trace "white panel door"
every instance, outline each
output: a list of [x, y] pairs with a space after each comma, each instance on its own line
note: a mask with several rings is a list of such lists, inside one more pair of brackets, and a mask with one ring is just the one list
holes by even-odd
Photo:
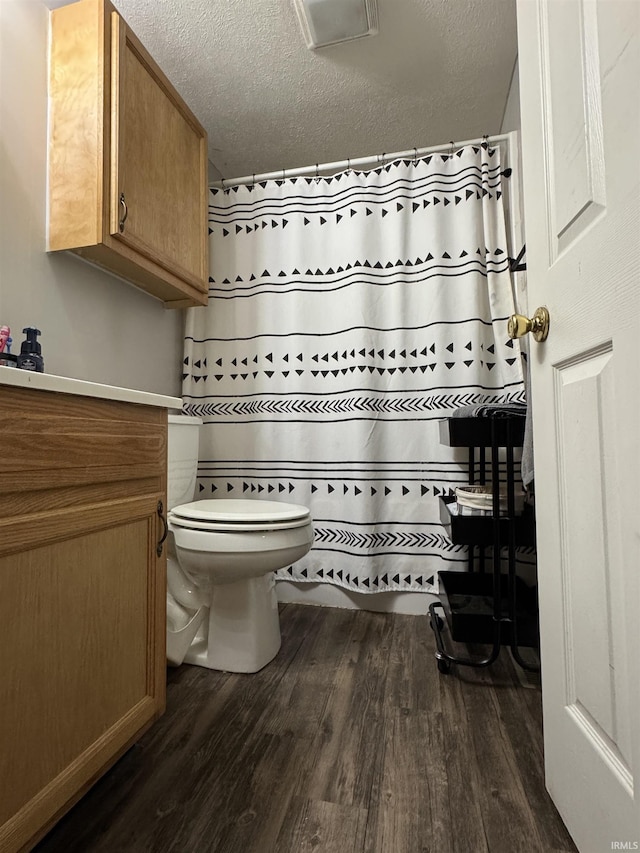
[[524, 187], [529, 306], [547, 305], [552, 321], [548, 340], [531, 348], [546, 778], [549, 791], [581, 853], [640, 848], [640, 631], [640, 481], [638, 460], [640, 453], [640, 3], [635, 0], [518, 0], [518, 17]]

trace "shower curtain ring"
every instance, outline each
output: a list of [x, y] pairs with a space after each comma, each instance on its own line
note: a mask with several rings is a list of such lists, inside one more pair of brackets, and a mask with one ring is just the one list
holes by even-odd
[[417, 149], [418, 148], [414, 147], [414, 156], [413, 165], [416, 166], [417, 164], [418, 157], [417, 154]]
[[315, 170], [315, 179], [316, 183], [319, 182], [320, 179], [319, 174], [319, 165], [320, 164], [316, 163]]
[[454, 140], [451, 140], [450, 143], [450, 147], [449, 156], [451, 157], [453, 156], [455, 143]]

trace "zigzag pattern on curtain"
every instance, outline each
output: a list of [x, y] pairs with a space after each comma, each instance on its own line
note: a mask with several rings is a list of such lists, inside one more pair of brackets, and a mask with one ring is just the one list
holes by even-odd
[[211, 191], [210, 220], [211, 261], [209, 307], [188, 312], [183, 381], [186, 410], [203, 418], [198, 487], [202, 497], [264, 497], [308, 505], [314, 519], [315, 545], [307, 557], [278, 576], [301, 581], [328, 582], [359, 591], [435, 590], [437, 570], [465, 564], [466, 550], [449, 542], [440, 523], [439, 498], [467, 480], [465, 454], [439, 444], [438, 421], [459, 406], [524, 399], [519, 346], [506, 339], [505, 322], [513, 307], [502, 202], [503, 182], [511, 174], [499, 164], [499, 151], [484, 145], [416, 160], [400, 160], [367, 172], [348, 171], [328, 178], [295, 178]]

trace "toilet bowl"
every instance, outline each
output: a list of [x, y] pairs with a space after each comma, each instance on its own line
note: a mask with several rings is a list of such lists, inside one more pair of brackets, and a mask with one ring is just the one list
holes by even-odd
[[236, 672], [256, 672], [273, 659], [280, 647], [280, 627], [273, 572], [301, 559], [310, 549], [313, 542], [313, 530], [309, 510], [305, 507], [276, 501], [224, 499], [181, 502], [186, 496], [193, 497], [197, 462], [197, 432], [200, 422], [195, 418], [169, 415], [169, 457], [168, 518], [169, 536], [167, 566], [167, 659], [173, 666], [185, 662], [214, 669]]
[[256, 672], [271, 660], [280, 648], [279, 619], [273, 572], [298, 560], [308, 552], [314, 540], [308, 508], [274, 501], [218, 499], [198, 501], [174, 508], [168, 515], [169, 529], [172, 533], [179, 567], [208, 603], [208, 616], [185, 655], [184, 662], [235, 672]]

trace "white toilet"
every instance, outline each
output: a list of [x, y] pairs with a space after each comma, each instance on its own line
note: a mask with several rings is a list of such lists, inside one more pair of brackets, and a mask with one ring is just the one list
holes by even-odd
[[196, 479], [200, 419], [183, 415], [169, 415], [168, 474], [168, 523], [170, 532], [167, 563], [167, 657], [170, 664], [177, 665], [183, 662], [231, 672], [256, 672], [273, 659], [280, 647], [280, 627], [273, 572], [302, 558], [312, 548], [313, 532], [309, 510], [302, 506], [263, 500], [211, 500], [193, 501]]

